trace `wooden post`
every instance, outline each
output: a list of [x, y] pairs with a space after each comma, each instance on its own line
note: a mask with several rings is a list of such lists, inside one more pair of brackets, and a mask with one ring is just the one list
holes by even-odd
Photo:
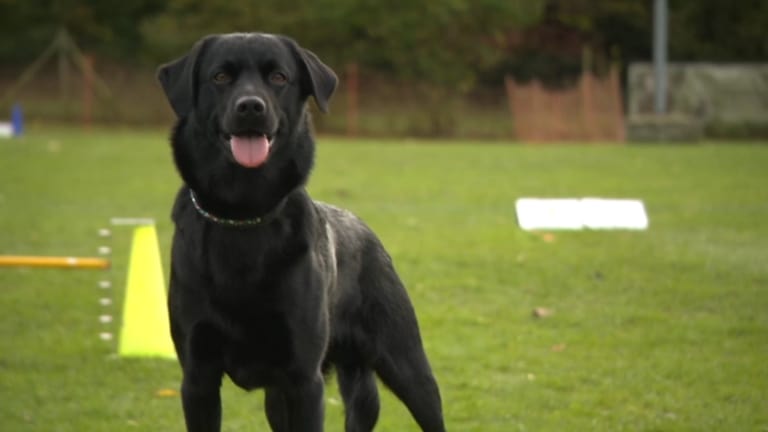
[[506, 75], [504, 80], [508, 103], [511, 116], [513, 135], [515, 139], [522, 140], [522, 134], [521, 130], [523, 126], [521, 120], [521, 114], [518, 109], [517, 99], [519, 95], [513, 78]]
[[582, 62], [580, 82], [582, 119], [582, 139], [589, 140], [594, 139], [594, 131], [595, 127], [594, 122], [593, 87], [593, 55], [591, 47], [585, 44], [582, 48]]
[[594, 116], [593, 93], [593, 76], [591, 72], [583, 73], [580, 79], [581, 83], [581, 92], [583, 128], [584, 133], [583, 138], [587, 140], [592, 140], [595, 138], [594, 133], [595, 120]]
[[554, 102], [554, 95], [545, 87], [543, 83], [540, 83], [539, 89], [542, 102], [540, 106], [541, 109], [538, 116], [539, 136], [541, 141], [548, 142], [553, 140], [552, 125], [553, 125], [552, 118], [552, 114]]
[[531, 132], [527, 138], [533, 141], [540, 141], [542, 138], [542, 125], [541, 118], [544, 112], [541, 101], [542, 97], [541, 85], [537, 79], [533, 79], [530, 85], [531, 101], [530, 109], [531, 115], [530, 114]]
[[350, 63], [346, 65], [346, 80], [347, 90], [346, 94], [347, 98], [347, 135], [352, 136], [357, 136], [358, 132], [359, 112], [359, 69], [357, 63]]
[[90, 55], [83, 55], [82, 59], [83, 79], [83, 92], [82, 121], [84, 129], [90, 129], [92, 124], [92, 117], [94, 97], [94, 58]]
[[609, 82], [613, 105], [613, 116], [612, 114], [613, 123], [616, 133], [616, 139], [620, 142], [625, 142], [626, 138], [626, 133], [623, 102], [619, 75], [620, 71], [620, 67], [617, 65], [612, 65], [610, 71]]
[[69, 95], [70, 79], [70, 70], [69, 61], [67, 57], [67, 52], [62, 49], [58, 54], [58, 68], [59, 90], [59, 97], [62, 102], [68, 102]]
[[550, 126], [549, 127], [551, 135], [550, 138], [553, 140], [560, 141], [568, 138], [568, 133], [567, 126], [565, 123], [563, 113], [563, 104], [565, 97], [567, 94], [565, 90], [558, 90], [553, 91], [550, 96], [552, 101]]

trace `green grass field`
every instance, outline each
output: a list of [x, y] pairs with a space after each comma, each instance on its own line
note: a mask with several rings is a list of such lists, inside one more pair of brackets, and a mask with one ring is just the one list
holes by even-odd
[[[740, 144], [681, 146], [524, 146], [474, 142], [427, 142], [320, 138], [316, 168], [309, 187], [314, 197], [352, 209], [377, 231], [391, 253], [416, 305], [426, 346], [442, 390], [447, 426], [451, 431], [768, 431], [768, 146]], [[131, 229], [116, 227], [112, 241], [114, 265], [111, 271], [0, 268], [0, 431], [183, 431], [179, 397], [161, 390], [177, 388], [181, 372], [173, 361], [115, 358], [115, 343], [99, 340], [100, 331], [118, 331]], [[96, 130], [90, 133], [38, 128], [19, 140], [0, 140], [0, 254], [94, 255], [103, 241], [96, 235], [115, 215], [156, 217], [166, 269], [171, 232], [169, 209], [179, 181], [171, 161], [165, 131]], [[644, 198], [652, 224], [648, 231], [524, 233], [517, 227], [513, 202], [520, 196], [592, 196]], [[262, 394], [242, 392], [227, 382], [224, 387], [224, 431], [268, 431], [262, 410]], [[385, 391], [378, 431], [413, 431], [417, 428], [400, 404]], [[342, 430], [342, 408], [333, 382], [327, 394], [327, 431]], [[552, 308], [554, 315], [541, 319], [531, 317], [534, 307]], [[107, 276], [114, 281], [114, 290], [101, 290], [96, 283]], [[117, 322], [101, 325], [98, 316], [113, 313]], [[113, 296], [115, 304], [105, 307], [98, 303], [103, 296]]]

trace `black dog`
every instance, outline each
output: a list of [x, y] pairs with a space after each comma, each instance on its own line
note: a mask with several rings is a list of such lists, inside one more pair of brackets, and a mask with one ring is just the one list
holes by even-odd
[[314, 146], [306, 102], [311, 94], [323, 112], [338, 82], [334, 73], [313, 54], [286, 37], [264, 34], [233, 34], [206, 37], [197, 43], [189, 54], [160, 68], [157, 76], [179, 120], [171, 136], [175, 162], [185, 184], [177, 196], [173, 211], [176, 228], [173, 242], [171, 283], [169, 297], [172, 335], [183, 371], [182, 400], [188, 431], [219, 431], [221, 422], [220, 384], [225, 373], [242, 389], [265, 388], [266, 415], [273, 431], [321, 431], [323, 427], [323, 373], [334, 365], [345, 406], [347, 431], [371, 431], [378, 418], [379, 402], [374, 373], [404, 402], [423, 431], [444, 431], [439, 391], [424, 352], [414, 310], [388, 255], [373, 232], [351, 213], [310, 199], [304, 187], [313, 164]]

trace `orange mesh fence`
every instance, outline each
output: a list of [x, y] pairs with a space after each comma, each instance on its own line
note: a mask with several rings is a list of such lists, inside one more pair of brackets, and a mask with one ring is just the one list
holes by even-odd
[[517, 83], [509, 76], [506, 80], [506, 89], [514, 124], [515, 135], [518, 140], [529, 142], [589, 141], [624, 142], [625, 136], [623, 106], [617, 69], [612, 69], [606, 78], [598, 78], [591, 74], [583, 74], [574, 86], [564, 89], [547, 89], [536, 80], [524, 85]]

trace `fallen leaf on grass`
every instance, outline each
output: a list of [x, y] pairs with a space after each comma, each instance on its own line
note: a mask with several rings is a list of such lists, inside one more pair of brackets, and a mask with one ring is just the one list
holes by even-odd
[[179, 392], [178, 390], [165, 388], [166, 389], [160, 389], [156, 391], [155, 395], [158, 397], [174, 397], [179, 396]]
[[561, 352], [565, 350], [566, 349], [566, 345], [565, 343], [562, 343], [554, 345], [551, 347], [551, 351], [556, 352]]
[[533, 317], [538, 318], [546, 318], [550, 317], [554, 314], [554, 310], [548, 308], [542, 307], [537, 307], [533, 309], [532, 313]]
[[543, 233], [541, 236], [541, 237], [544, 241], [548, 243], [552, 243], [556, 241], [556, 237], [554, 234], [550, 233]]

